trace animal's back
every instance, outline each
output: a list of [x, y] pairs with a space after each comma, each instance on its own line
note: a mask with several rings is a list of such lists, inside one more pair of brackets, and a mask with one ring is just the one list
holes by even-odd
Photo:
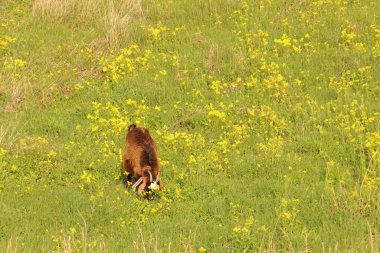
[[127, 143], [129, 144], [133, 144], [141, 146], [149, 143], [154, 142], [148, 130], [144, 128], [140, 127], [137, 127], [137, 126], [133, 124], [129, 126], [127, 136]]
[[152, 138], [148, 130], [133, 124], [129, 126], [125, 145], [125, 149], [123, 157], [124, 163], [124, 168], [127, 172], [136, 174], [141, 176], [141, 168], [147, 165], [151, 166], [156, 175], [159, 171], [159, 166], [157, 150], [157, 145]]

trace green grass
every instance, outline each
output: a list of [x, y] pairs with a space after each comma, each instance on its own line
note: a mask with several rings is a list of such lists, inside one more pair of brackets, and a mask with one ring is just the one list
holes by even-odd
[[[105, 0], [87, 1], [71, 0], [3, 0], [0, 8], [0, 252], [305, 252], [378, 252], [380, 248], [380, 110], [380, 44], [379, 5], [374, 1], [293, 1], [266, 0], [249, 3], [242, 1], [129, 1]], [[149, 202], [124, 187], [120, 165], [127, 126], [132, 123], [147, 127], [158, 144], [162, 170], [162, 179], [168, 189]]]

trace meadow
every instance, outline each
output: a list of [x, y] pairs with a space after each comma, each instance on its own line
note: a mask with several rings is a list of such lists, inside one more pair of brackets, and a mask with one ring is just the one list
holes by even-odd
[[[0, 0], [0, 252], [355, 252], [380, 252], [380, 4], [375, 0], [258, 0], [252, 1], [236, 0], [181, 1], [160, 0]], [[121, 159], [127, 128], [132, 123], [148, 128], [158, 144], [161, 164], [161, 178], [167, 189], [149, 201], [126, 188]]]

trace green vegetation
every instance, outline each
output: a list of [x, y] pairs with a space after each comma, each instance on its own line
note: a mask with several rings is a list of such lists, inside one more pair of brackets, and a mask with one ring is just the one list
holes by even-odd
[[[351, 0], [291, 1], [271, 0], [249, 1], [216, 0], [212, 1], [24, 0], [2, 0], [0, 4], [0, 252], [309, 252], [378, 252], [380, 248], [380, 44], [379, 4], [372, 0]], [[127, 128], [132, 122], [148, 128], [159, 146], [163, 182], [168, 189], [149, 201], [124, 188], [121, 166], [121, 155]]]

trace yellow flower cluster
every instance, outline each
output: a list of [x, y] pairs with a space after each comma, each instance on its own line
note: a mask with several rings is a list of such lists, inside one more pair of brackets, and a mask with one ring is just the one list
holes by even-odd
[[285, 220], [295, 220], [299, 212], [299, 208], [298, 206], [300, 201], [298, 200], [300, 199], [292, 199], [282, 198], [281, 201], [280, 208], [277, 210], [280, 217]]
[[372, 133], [367, 133], [366, 136], [366, 141], [365, 145], [368, 151], [369, 155], [374, 162], [380, 164], [380, 131]]
[[142, 51], [141, 50], [138, 45], [134, 44], [126, 48], [121, 49], [116, 55], [109, 58], [104, 56], [100, 58], [99, 62], [102, 67], [102, 70], [106, 77], [106, 82], [114, 82], [118, 83], [122, 77], [128, 75], [132, 75], [136, 72], [146, 70], [151, 60], [152, 51], [148, 50]]
[[5, 69], [10, 70], [14, 70], [23, 69], [26, 65], [26, 61], [17, 58], [9, 57], [10, 58], [6, 58], [3, 64], [4, 64]]
[[155, 27], [153, 26], [148, 26], [147, 29], [150, 34], [150, 37], [153, 42], [162, 39], [162, 35], [170, 30], [169, 29], [169, 28], [165, 26], [164, 26], [159, 23]]
[[6, 50], [9, 46], [11, 44], [15, 42], [16, 40], [16, 38], [13, 38], [9, 36], [5, 35], [5, 36], [0, 37], [0, 53], [2, 49], [3, 50]]

